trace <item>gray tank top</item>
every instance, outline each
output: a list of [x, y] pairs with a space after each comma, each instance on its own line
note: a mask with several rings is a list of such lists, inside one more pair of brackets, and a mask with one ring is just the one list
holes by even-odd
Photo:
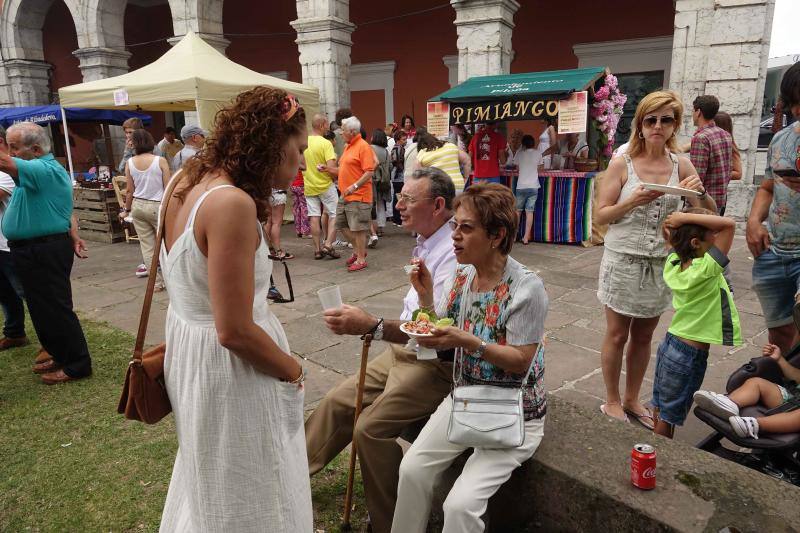
[[[668, 255], [662, 232], [662, 226], [666, 217], [679, 208], [681, 198], [673, 195], [664, 195], [645, 205], [636, 207], [611, 224], [605, 238], [605, 247], [615, 252], [644, 257], [664, 257]], [[624, 157], [627, 167], [627, 180], [621, 190], [618, 202], [623, 201], [632, 195], [642, 182], [635, 171], [631, 158], [626, 153]], [[673, 163], [672, 171], [667, 185], [677, 186], [679, 182], [678, 159], [675, 154], [669, 153], [670, 157]]]

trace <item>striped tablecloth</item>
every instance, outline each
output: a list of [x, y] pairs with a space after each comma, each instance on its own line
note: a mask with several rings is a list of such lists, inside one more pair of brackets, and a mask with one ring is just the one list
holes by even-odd
[[[566, 243], [579, 243], [590, 240], [592, 235], [592, 203], [596, 172], [585, 173], [569, 170], [565, 171], [544, 171], [539, 174], [540, 186], [534, 214], [533, 240], [537, 242]], [[520, 225], [520, 235], [524, 234], [524, 213]]]

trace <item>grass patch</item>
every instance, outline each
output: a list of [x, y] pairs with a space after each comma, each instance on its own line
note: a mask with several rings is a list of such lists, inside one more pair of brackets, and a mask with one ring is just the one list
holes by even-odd
[[[32, 345], [0, 352], [0, 497], [0, 531], [157, 531], [177, 449], [174, 420], [171, 415], [157, 425], [150, 426], [126, 420], [115, 412], [134, 339], [131, 335], [105, 324], [83, 320], [82, 324], [93, 358], [94, 373], [91, 378], [63, 385], [44, 386], [30, 370], [38, 345], [32, 335]], [[312, 480], [316, 529], [331, 532], [339, 531], [349, 457], [345, 452]], [[363, 527], [365, 513], [360, 478], [356, 479], [355, 512], [351, 520], [355, 532]]]

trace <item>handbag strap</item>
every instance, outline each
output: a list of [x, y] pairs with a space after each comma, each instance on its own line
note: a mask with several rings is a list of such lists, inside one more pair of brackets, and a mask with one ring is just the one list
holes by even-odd
[[[459, 323], [459, 328], [463, 330], [466, 312], [468, 307], [467, 298], [474, 276], [468, 273], [464, 284], [459, 289], [461, 298], [460, 302]], [[461, 379], [463, 372], [463, 348], [458, 348], [455, 352], [453, 370], [453, 382], [451, 386], [453, 390]], [[538, 355], [539, 351], [543, 349], [542, 343], [540, 343], [533, 357], [526, 373], [519, 384], [518, 388], [522, 388], [527, 381], [533, 369], [536, 356]], [[455, 374], [458, 367], [458, 375]]]
[[141, 361], [150, 313], [156, 279], [161, 247], [164, 236], [165, 219], [169, 202], [175, 188], [180, 180], [178, 177], [181, 172], [180, 169], [170, 181], [162, 197], [162, 203], [159, 215], [158, 227], [153, 252], [152, 258], [148, 273], [148, 280], [144, 299], [135, 343], [132, 357], [132, 361]]

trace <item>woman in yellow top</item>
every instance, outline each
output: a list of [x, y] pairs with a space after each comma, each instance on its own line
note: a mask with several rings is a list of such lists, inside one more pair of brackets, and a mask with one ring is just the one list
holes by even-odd
[[[465, 183], [464, 175], [469, 176], [471, 163], [468, 155], [454, 144], [440, 140], [428, 132], [418, 133], [417, 145], [418, 149], [417, 161], [415, 170], [424, 167], [436, 167], [448, 174], [452, 180], [456, 190], [456, 194], [463, 192]], [[465, 171], [462, 176], [462, 167]]]

